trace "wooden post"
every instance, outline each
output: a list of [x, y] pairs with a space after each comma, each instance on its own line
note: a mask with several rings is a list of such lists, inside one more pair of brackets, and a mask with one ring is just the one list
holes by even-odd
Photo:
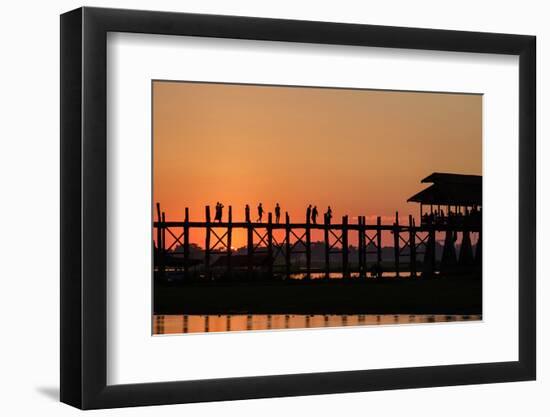
[[399, 278], [399, 268], [400, 252], [399, 223], [399, 219], [398, 212], [396, 212], [394, 226], [394, 255], [395, 267], [396, 277]]
[[232, 267], [231, 262], [232, 250], [231, 245], [232, 247], [232, 207], [230, 204], [228, 207], [228, 215], [227, 238], [227, 243], [226, 247], [227, 251], [227, 272], [230, 277], [231, 275]]
[[480, 227], [478, 234], [478, 239], [476, 244], [475, 257], [475, 264], [480, 267], [482, 266], [482, 230]]
[[309, 215], [306, 221], [306, 228], [305, 232], [306, 244], [305, 253], [306, 251], [306, 279], [310, 280], [311, 276], [311, 240], [310, 217]]
[[431, 260], [434, 269], [435, 271], [436, 259], [436, 232], [435, 225], [432, 224], [430, 228], [430, 239], [432, 243]]
[[431, 278], [434, 276], [435, 262], [435, 226], [433, 225], [429, 225], [428, 232], [428, 239], [424, 256], [422, 278]]
[[156, 205], [157, 213], [157, 222], [158, 224], [157, 229], [157, 233], [156, 244], [158, 253], [160, 256], [160, 252], [162, 245], [162, 230], [161, 226], [162, 222], [162, 218], [160, 209], [160, 205], [157, 201]]
[[160, 205], [158, 202], [156, 204], [157, 212], [158, 225], [157, 230], [157, 269], [162, 276], [164, 273], [164, 254], [162, 248], [163, 248], [162, 239], [162, 217], [160, 209]]
[[367, 233], [366, 226], [366, 216], [363, 216], [362, 222], [363, 224], [363, 247], [364, 251], [363, 256], [363, 263], [365, 271], [364, 275], [366, 279], [366, 276], [368, 271], [367, 252], [368, 251], [367, 244], [366, 231]]
[[210, 206], [207, 205], [205, 208], [206, 224], [205, 247], [205, 275], [207, 279], [209, 279], [210, 265], [210, 249], [211, 227]]
[[287, 279], [290, 279], [291, 269], [291, 249], [290, 234], [291, 236], [290, 229], [290, 219], [288, 213], [289, 212], [285, 212], [285, 243], [286, 247], [285, 254], [285, 263], [286, 275]]
[[330, 276], [330, 238], [329, 229], [330, 225], [329, 224], [327, 215], [325, 213], [324, 218], [324, 232], [325, 254], [325, 279], [329, 280]]
[[162, 212], [162, 240], [161, 238], [162, 244], [162, 253], [165, 254], [166, 252], [166, 233], [165, 216], [165, 212]]
[[410, 262], [410, 273], [412, 278], [416, 278], [416, 232], [415, 223], [412, 215], [409, 215], [409, 240]]
[[465, 227], [462, 231], [462, 239], [460, 247], [459, 256], [459, 261], [458, 261], [461, 266], [472, 266], [474, 262], [474, 256], [473, 258], [472, 248], [469, 229]]
[[189, 257], [190, 253], [189, 248], [189, 210], [186, 206], [185, 212], [183, 232], [184, 246], [183, 250], [184, 252], [184, 275], [185, 279], [189, 279]]
[[268, 213], [267, 236], [267, 245], [268, 267], [268, 279], [273, 279], [273, 238], [272, 217], [272, 213], [270, 212]]
[[348, 217], [346, 214], [342, 219], [342, 272], [344, 278], [349, 278], [349, 267], [348, 260], [349, 262], [348, 243]]
[[247, 231], [247, 262], [248, 278], [252, 280], [253, 274], [253, 265], [254, 249], [253, 226], [249, 218], [246, 225]]
[[365, 251], [364, 232], [365, 234], [364, 227], [364, 216], [358, 216], [358, 252], [359, 274], [360, 279], [365, 277]]
[[381, 221], [381, 217], [377, 215], [377, 229], [376, 233], [377, 243], [377, 268], [381, 276], [382, 251], [382, 234]]

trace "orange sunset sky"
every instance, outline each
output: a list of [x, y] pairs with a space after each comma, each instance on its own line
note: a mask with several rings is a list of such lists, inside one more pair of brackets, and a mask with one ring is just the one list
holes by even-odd
[[[348, 214], [351, 222], [356, 222], [356, 216], [365, 215], [369, 224], [380, 214], [384, 223], [393, 221], [396, 210], [404, 222], [410, 213], [418, 219], [419, 205], [406, 202], [407, 198], [426, 187], [420, 180], [434, 171], [481, 175], [482, 171], [482, 95], [476, 95], [247, 85], [153, 81], [153, 201], [160, 203], [167, 220], [183, 220], [185, 206], [189, 208], [191, 221], [203, 221], [205, 204], [213, 208], [218, 200], [226, 206], [233, 205], [233, 221], [244, 221], [244, 205], [249, 203], [255, 220], [257, 202], [262, 202], [267, 214], [279, 202], [283, 213], [288, 210], [292, 221], [303, 222], [307, 204], [317, 205], [321, 217], [329, 204], [333, 210], [333, 223], [340, 222], [342, 215]], [[234, 231], [233, 246], [245, 246], [245, 232]], [[203, 231], [191, 231], [191, 241], [202, 245]]]

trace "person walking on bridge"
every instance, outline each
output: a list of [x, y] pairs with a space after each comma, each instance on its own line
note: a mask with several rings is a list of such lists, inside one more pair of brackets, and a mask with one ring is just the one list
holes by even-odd
[[279, 203], [276, 203], [275, 210], [275, 216], [276, 224], [279, 224], [280, 220], [281, 209], [280, 208]]
[[220, 222], [222, 221], [223, 209], [224, 205], [219, 202], [216, 203], [215, 214], [215, 219], [213, 220]]
[[325, 214], [326, 223], [329, 224], [331, 224], [331, 220], [333, 216], [332, 215], [332, 210], [330, 206], [328, 206], [327, 212]]
[[312, 208], [311, 204], [309, 205], [308, 206], [306, 212], [306, 223], [310, 223], [311, 216], [311, 212]]
[[316, 224], [316, 220], [318, 215], [318, 210], [316, 206], [314, 206], [311, 213], [312, 219], [313, 224]]
[[258, 213], [258, 217], [257, 222], [262, 222], [263, 213], [264, 211], [262, 205], [262, 203], [260, 202], [257, 208]]
[[246, 222], [250, 222], [251, 221], [250, 214], [250, 208], [249, 204], [246, 204], [245, 207], [245, 220]]

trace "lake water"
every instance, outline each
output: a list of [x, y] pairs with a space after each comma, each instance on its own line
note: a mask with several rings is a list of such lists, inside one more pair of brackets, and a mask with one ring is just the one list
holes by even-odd
[[258, 315], [155, 315], [153, 319], [153, 334], [159, 335], [164, 334], [204, 333], [213, 332], [245, 331], [334, 327], [423, 323], [466, 321], [478, 321], [482, 319], [481, 315], [410, 315], [406, 314], [390, 315], [298, 315], [290, 314]]

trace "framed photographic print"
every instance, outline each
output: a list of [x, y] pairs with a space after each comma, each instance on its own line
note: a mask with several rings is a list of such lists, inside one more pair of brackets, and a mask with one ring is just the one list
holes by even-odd
[[85, 409], [531, 380], [536, 374], [535, 329], [535, 37], [529, 36], [226, 16], [89, 8], [82, 8], [61, 15], [61, 401]]

